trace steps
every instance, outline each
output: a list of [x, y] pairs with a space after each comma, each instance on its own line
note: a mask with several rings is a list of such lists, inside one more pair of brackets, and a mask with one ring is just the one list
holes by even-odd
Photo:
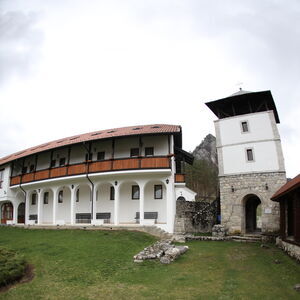
[[246, 234], [242, 236], [231, 236], [232, 240], [238, 242], [262, 242], [262, 236], [257, 234]]
[[158, 227], [154, 226], [145, 226], [141, 227], [145, 230], [142, 230], [147, 233], [160, 238], [161, 239], [172, 239], [173, 235], [168, 233], [162, 229]]

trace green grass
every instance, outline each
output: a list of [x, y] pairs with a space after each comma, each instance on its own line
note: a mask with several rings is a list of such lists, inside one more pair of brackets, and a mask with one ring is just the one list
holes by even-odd
[[[34, 230], [0, 227], [0, 246], [6, 246], [16, 250], [24, 255], [27, 262], [35, 266], [35, 278], [29, 283], [18, 285], [4, 293], [0, 294], [0, 299], [141, 299], [145, 298], [156, 299], [299, 299], [300, 294], [293, 290], [293, 286], [300, 281], [300, 265], [276, 248], [264, 249], [258, 244], [250, 244], [230, 242], [188, 242], [190, 250], [171, 265], [163, 265], [155, 261], [150, 261], [138, 264], [134, 263], [132, 257], [146, 246], [154, 242], [154, 238], [144, 233], [121, 231], [55, 230]], [[275, 259], [280, 260], [281, 264], [274, 264]]]
[[3, 247], [0, 247], [0, 287], [8, 284], [16, 280], [21, 278], [24, 274], [25, 273], [26, 263], [22, 255], [20, 255], [14, 251]]

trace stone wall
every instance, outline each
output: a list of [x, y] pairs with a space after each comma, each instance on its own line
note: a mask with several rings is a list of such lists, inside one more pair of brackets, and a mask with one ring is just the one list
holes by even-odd
[[177, 200], [176, 205], [176, 210], [175, 225], [174, 232], [178, 234], [190, 233], [207, 232], [211, 232], [213, 226], [216, 222], [216, 205], [205, 202], [196, 202], [181, 200]]
[[279, 236], [276, 240], [276, 245], [284, 251], [290, 256], [293, 257], [299, 261], [300, 261], [300, 246], [283, 241], [282, 240]]
[[262, 207], [261, 228], [262, 233], [275, 232], [279, 230], [279, 207], [278, 203], [271, 201], [270, 198], [282, 185], [286, 183], [286, 176], [284, 172], [274, 172], [270, 173], [257, 173], [223, 176], [219, 177], [220, 184], [221, 218], [221, 224], [225, 226], [229, 233], [239, 233], [237, 232], [245, 233], [246, 224], [245, 223], [245, 209], [246, 199], [248, 195], [255, 195], [260, 199]]

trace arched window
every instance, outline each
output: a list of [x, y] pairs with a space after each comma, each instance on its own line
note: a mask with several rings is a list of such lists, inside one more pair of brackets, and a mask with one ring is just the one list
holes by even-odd
[[59, 190], [58, 197], [58, 203], [63, 203], [63, 190], [61, 190], [60, 192]]

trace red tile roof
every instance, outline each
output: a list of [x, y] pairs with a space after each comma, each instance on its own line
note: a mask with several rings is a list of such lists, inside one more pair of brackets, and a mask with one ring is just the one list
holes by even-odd
[[0, 166], [8, 162], [30, 155], [55, 148], [82, 142], [104, 139], [116, 137], [147, 134], [179, 133], [181, 132], [181, 126], [177, 125], [155, 124], [151, 125], [144, 125], [125, 127], [98, 131], [77, 135], [53, 141], [46, 143], [33, 147], [21, 151], [7, 156], [0, 159]]
[[298, 187], [300, 187], [300, 174], [296, 176], [296, 177], [289, 181], [280, 188], [271, 198], [271, 200], [276, 201], [278, 201], [280, 197], [281, 197], [291, 191], [297, 188]]

